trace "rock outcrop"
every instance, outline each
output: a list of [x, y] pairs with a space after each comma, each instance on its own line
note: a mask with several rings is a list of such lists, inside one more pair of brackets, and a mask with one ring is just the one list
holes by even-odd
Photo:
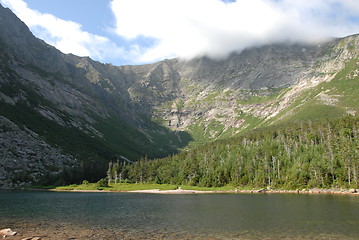
[[5, 229], [0, 230], [0, 236], [2, 235], [4, 239], [6, 236], [13, 236], [17, 234], [17, 233], [13, 231], [9, 228]]
[[73, 156], [63, 154], [60, 150], [53, 147], [47, 143], [37, 134], [27, 128], [21, 129], [15, 124], [6, 118], [0, 116], [0, 188], [24, 187], [32, 184], [42, 177], [61, 174], [61, 172], [65, 166], [73, 166], [77, 163]]

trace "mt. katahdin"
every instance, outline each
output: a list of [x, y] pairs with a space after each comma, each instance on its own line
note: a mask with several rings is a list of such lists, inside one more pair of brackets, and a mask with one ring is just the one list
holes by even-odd
[[0, 187], [17, 187], [41, 181], [45, 184], [62, 184], [79, 182], [83, 180], [96, 181], [104, 176], [109, 162], [119, 159], [130, 162], [145, 156], [149, 158], [164, 157], [180, 151], [190, 149], [207, 142], [239, 135], [256, 128], [289, 122], [330, 118], [358, 114], [359, 108], [358, 98], [359, 94], [359, 34], [318, 44], [280, 43], [246, 49], [240, 53], [234, 53], [224, 60], [215, 60], [205, 57], [185, 61], [174, 59], [138, 66], [115, 66], [101, 63], [85, 58], [63, 53], [33, 36], [26, 25], [9, 10], [0, 6]]

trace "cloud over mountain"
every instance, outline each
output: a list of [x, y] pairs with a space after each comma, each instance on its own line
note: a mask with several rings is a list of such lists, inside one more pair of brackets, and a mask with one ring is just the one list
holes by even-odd
[[[187, 0], [107, 0], [102, 2], [108, 12], [101, 12], [93, 7], [91, 11], [74, 11], [76, 15], [85, 15], [84, 19], [93, 18], [92, 24], [98, 24], [97, 28], [107, 29], [99, 33], [95, 33], [90, 30], [84, 30], [82, 23], [64, 19], [53, 14], [30, 8], [27, 3], [30, 0], [0, 0], [1, 4], [11, 9], [20, 19], [26, 23], [34, 34], [65, 53], [71, 53], [81, 56], [89, 56], [93, 59], [118, 65], [151, 63], [166, 58], [180, 57], [186, 59], [204, 55], [215, 58], [223, 58], [233, 51], [240, 51], [247, 47], [268, 44], [276, 42], [318, 41], [331, 37], [342, 37], [359, 32], [359, 1], [355, 0]], [[111, 20], [102, 25], [98, 23], [104, 14]], [[64, 1], [64, 10], [72, 7], [73, 1]]]
[[191, 58], [197, 56], [206, 55], [212, 57], [223, 57], [234, 51], [239, 51], [249, 46], [284, 41], [319, 41], [329, 37], [338, 37], [359, 32], [359, 2], [348, 0], [238, 0], [234, 1], [206, 0], [113, 0], [111, 6], [116, 18], [116, 33], [129, 39], [135, 39], [139, 37], [145, 37], [154, 40], [154, 44], [144, 49], [138, 60], [145, 62], [174, 57]]

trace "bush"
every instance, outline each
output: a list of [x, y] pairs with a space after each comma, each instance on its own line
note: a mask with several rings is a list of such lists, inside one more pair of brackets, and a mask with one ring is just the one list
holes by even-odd
[[106, 178], [103, 178], [99, 180], [96, 184], [97, 187], [108, 187], [108, 185], [109, 187], [108, 182]]
[[89, 181], [85, 180], [83, 180], [82, 185], [88, 185], [89, 183]]

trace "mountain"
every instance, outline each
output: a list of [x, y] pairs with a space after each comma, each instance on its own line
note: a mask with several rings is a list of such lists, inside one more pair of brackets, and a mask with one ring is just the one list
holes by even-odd
[[[66, 173], [60, 181], [72, 182], [86, 179], [94, 181], [100, 177], [107, 168], [108, 161], [120, 158], [133, 161], [144, 155], [161, 157], [176, 152], [191, 140], [189, 134], [182, 132], [173, 132], [150, 120], [147, 103], [139, 103], [132, 100], [127, 90], [135, 83], [135, 79], [125, 74], [120, 68], [95, 62], [88, 58], [82, 58], [72, 55], [66, 55], [42, 41], [34, 37], [25, 24], [20, 21], [10, 10], [0, 7], [0, 113], [5, 120], [2, 125], [1, 159], [0, 166], [0, 178], [7, 186], [9, 178], [13, 182], [23, 183], [23, 177], [16, 176], [43, 176], [50, 174], [52, 178], [56, 179], [59, 174]], [[25, 153], [21, 155], [22, 148], [31, 149], [35, 143], [28, 138], [28, 134], [36, 136], [37, 140], [48, 143], [47, 150], [59, 152], [58, 159], [52, 165], [46, 160], [47, 156], [43, 151], [39, 150], [35, 157]], [[22, 146], [14, 147], [13, 151], [6, 151], [8, 145], [13, 145], [13, 134], [17, 134], [23, 139], [27, 139]], [[29, 177], [28, 181], [36, 181], [40, 177]], [[17, 126], [16, 132], [9, 130]], [[34, 165], [30, 170], [26, 167], [30, 165]], [[69, 161], [73, 164], [63, 164]]]
[[162, 157], [211, 141], [239, 135], [259, 127], [297, 121], [342, 116], [347, 114], [356, 115], [358, 111], [358, 57], [359, 35], [339, 39], [333, 39], [319, 44], [285, 43], [254, 47], [231, 55], [227, 59], [215, 60], [205, 57], [184, 61], [177, 59], [169, 59], [156, 63], [137, 66], [115, 66], [94, 61], [87, 57], [79, 57], [69, 54], [64, 54], [33, 36], [27, 27], [10, 10], [0, 6], [0, 147], [0, 186], [18, 186], [46, 179], [45, 184], [78, 182], [84, 179], [95, 181], [105, 174], [109, 161], [120, 159], [135, 161], [146, 154], [149, 158]]
[[[248, 49], [240, 53], [234, 53], [228, 58], [224, 60], [213, 60], [206, 58], [195, 59], [188, 62], [184, 62], [177, 59], [163, 61], [152, 65], [123, 67], [124, 71], [133, 74], [140, 81], [129, 89], [131, 96], [138, 101], [150, 103], [153, 119], [175, 131], [188, 131], [195, 140], [190, 143], [190, 147], [212, 140], [230, 137], [259, 127], [296, 120], [305, 120], [323, 118], [330, 116], [337, 117], [349, 114], [355, 115], [359, 109], [357, 105], [358, 87], [357, 75], [358, 67], [358, 35], [340, 39], [336, 39], [316, 45], [300, 44], [276, 44]], [[344, 74], [348, 75], [347, 82], [342, 82], [339, 77]]]

